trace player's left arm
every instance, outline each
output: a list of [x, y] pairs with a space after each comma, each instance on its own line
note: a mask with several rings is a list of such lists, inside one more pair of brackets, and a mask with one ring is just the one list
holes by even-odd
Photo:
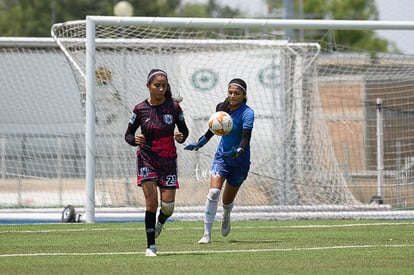
[[177, 121], [178, 132], [174, 134], [175, 138], [175, 140], [179, 143], [184, 143], [187, 138], [189, 135], [189, 131], [187, 126], [185, 122], [186, 121], [179, 121], [178, 123]]
[[249, 147], [250, 143], [254, 120], [254, 114], [253, 110], [249, 109], [250, 110], [243, 115], [243, 124], [242, 137], [239, 146], [240, 149], [241, 147], [243, 151], [247, 148]]
[[245, 127], [242, 131], [242, 137], [238, 147], [235, 146], [230, 150], [226, 152], [223, 152], [223, 156], [235, 159], [240, 157], [245, 154], [246, 147], [247, 149], [250, 143], [252, 129], [245, 129]]
[[254, 114], [252, 110], [250, 112], [246, 112], [243, 116], [243, 124], [242, 137], [238, 147], [233, 147], [230, 151], [224, 152], [223, 151], [223, 156], [235, 159], [240, 157], [244, 154], [246, 149], [249, 147], [251, 138], [252, 128], [253, 130]]
[[250, 144], [252, 129], [243, 129], [242, 133], [242, 137], [241, 141], [239, 145], [239, 149], [240, 148], [244, 151]]
[[175, 140], [179, 143], [184, 143], [187, 138], [189, 135], [189, 130], [187, 126], [185, 121], [183, 112], [178, 104], [177, 103], [176, 110], [178, 111], [176, 124], [179, 132], [174, 134]]

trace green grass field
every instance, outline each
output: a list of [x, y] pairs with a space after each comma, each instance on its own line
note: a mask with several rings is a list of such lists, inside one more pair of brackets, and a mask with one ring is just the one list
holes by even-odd
[[196, 244], [202, 233], [202, 222], [168, 222], [157, 241], [159, 257], [144, 257], [146, 242], [143, 223], [58, 224], [18, 225], [0, 225], [0, 274], [219, 274], [392, 274], [414, 274], [414, 221], [381, 221], [377, 220], [359, 221], [350, 220], [332, 221], [319, 221], [233, 222], [231, 234], [225, 238], [220, 235], [219, 222], [215, 224], [212, 243], [207, 245]]

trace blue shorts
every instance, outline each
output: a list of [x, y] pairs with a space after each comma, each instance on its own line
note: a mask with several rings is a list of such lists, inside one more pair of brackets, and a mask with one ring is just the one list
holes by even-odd
[[234, 187], [240, 187], [244, 181], [247, 177], [249, 171], [249, 167], [235, 166], [231, 166], [227, 164], [224, 160], [220, 159], [214, 159], [212, 165], [211, 174], [212, 176], [217, 175], [224, 177], [227, 181], [228, 184]]

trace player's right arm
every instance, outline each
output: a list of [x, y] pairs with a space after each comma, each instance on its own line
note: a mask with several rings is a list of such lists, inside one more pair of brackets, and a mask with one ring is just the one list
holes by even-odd
[[139, 119], [137, 119], [137, 114], [134, 112], [132, 112], [128, 125], [127, 129], [124, 136], [125, 141], [129, 144], [133, 146], [137, 146], [141, 143], [137, 142], [135, 134], [137, 130], [140, 125], [139, 123]]
[[211, 138], [211, 137], [215, 135], [208, 129], [206, 133], [204, 135], [199, 138], [197, 142], [188, 144], [185, 147], [184, 145], [184, 150], [192, 150], [196, 151], [205, 145]]

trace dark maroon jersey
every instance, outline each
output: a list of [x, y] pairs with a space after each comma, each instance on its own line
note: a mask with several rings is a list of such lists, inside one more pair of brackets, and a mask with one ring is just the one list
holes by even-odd
[[189, 132], [185, 122], [182, 110], [178, 102], [168, 98], [162, 105], [152, 106], [145, 100], [135, 106], [132, 113], [125, 136], [125, 140], [131, 145], [136, 146], [135, 141], [135, 134], [138, 128], [145, 137], [145, 143], [140, 145], [137, 151], [137, 157], [143, 161], [143, 165], [150, 167], [155, 171], [160, 172], [169, 166], [170, 171], [175, 168], [171, 166], [172, 162], [176, 163], [177, 154], [174, 137], [175, 126], [177, 125], [178, 131], [182, 132], [184, 136], [184, 141], [188, 136]]

